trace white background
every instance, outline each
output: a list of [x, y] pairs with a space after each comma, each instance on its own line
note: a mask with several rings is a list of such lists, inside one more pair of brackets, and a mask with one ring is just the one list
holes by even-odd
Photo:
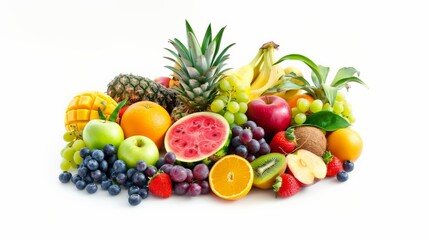
[[[428, 192], [427, 119], [427, 92], [425, 86], [427, 79], [427, 10], [417, 1], [325, 1], [248, 1], [242, 3], [221, 0], [213, 1], [141, 1], [17, 1], [7, 0], [0, 2], [0, 79], [2, 155], [1, 162], [0, 239], [66, 239], [91, 238], [124, 239], [128, 238], [213, 239], [367, 239], [396, 237], [400, 239], [427, 239]], [[360, 70], [362, 79], [369, 85], [369, 89], [354, 84], [346, 97], [353, 105], [357, 121], [354, 127], [364, 139], [364, 150], [348, 182], [341, 184], [331, 179], [316, 183], [290, 199], [276, 199], [270, 191], [253, 190], [243, 199], [233, 202], [226, 202], [211, 195], [192, 198], [175, 196], [165, 200], [150, 197], [136, 207], [129, 206], [125, 191], [119, 196], [111, 197], [104, 190], [92, 195], [76, 190], [72, 184], [62, 185], [58, 180], [60, 158], [59, 153], [64, 144], [62, 140], [64, 110], [73, 96], [85, 90], [105, 91], [108, 82], [120, 73], [133, 73], [152, 78], [170, 73], [164, 66], [172, 63], [162, 57], [167, 56], [168, 38], [185, 38], [185, 19], [189, 20], [200, 39], [210, 22], [215, 32], [226, 25], [223, 45], [234, 42], [228, 66], [234, 68], [249, 62], [263, 43], [273, 40], [280, 45], [276, 58], [292, 53], [300, 53], [335, 71], [341, 67], [352, 66]]]

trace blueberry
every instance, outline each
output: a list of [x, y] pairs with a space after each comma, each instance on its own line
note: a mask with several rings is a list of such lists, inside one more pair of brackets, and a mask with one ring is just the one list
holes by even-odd
[[91, 177], [94, 181], [98, 181], [102, 179], [101, 178], [102, 174], [100, 170], [94, 170], [96, 171], [91, 171], [90, 175]]
[[141, 190], [140, 189], [138, 186], [132, 185], [134, 186], [130, 186], [130, 188], [128, 190], [128, 194], [129, 196], [133, 194], [139, 194], [137, 193]]
[[109, 165], [107, 161], [106, 160], [102, 160], [104, 161], [101, 161], [99, 165], [99, 169], [103, 172], [107, 172], [108, 168], [109, 170]]
[[147, 168], [147, 163], [143, 160], [139, 160], [136, 164], [136, 169], [137, 171], [144, 172]]
[[113, 170], [114, 168], [115, 172], [120, 173], [124, 173], [128, 170], [127, 169], [125, 162], [122, 160], [116, 160], [113, 165]]
[[94, 159], [90, 159], [92, 160], [89, 160], [87, 165], [88, 169], [90, 169], [92, 171], [97, 170], [99, 167], [99, 163]]
[[123, 173], [118, 173], [118, 175], [116, 177], [116, 181], [120, 184], [124, 184], [126, 182], [127, 178], [127, 176]]
[[93, 159], [94, 159], [99, 162], [100, 162], [104, 159], [104, 155], [103, 151], [96, 149], [97, 150], [93, 150], [91, 155]]
[[121, 191], [121, 190], [120, 186], [115, 184], [116, 185], [111, 185], [108, 189], [109, 194], [113, 196], [118, 195]]
[[140, 186], [138, 187], [145, 185], [147, 181], [145, 175], [143, 173], [137, 172], [132, 176], [132, 180], [135, 185]]
[[131, 168], [127, 170], [127, 175], [128, 179], [131, 179], [134, 173], [138, 172], [137, 171], [135, 168]]
[[90, 159], [91, 161], [92, 157], [89, 155], [85, 157], [84, 160], [83, 160], [81, 165], [83, 166], [87, 166]]
[[142, 199], [140, 195], [138, 194], [133, 194], [129, 196], [128, 201], [130, 205], [135, 206], [140, 204]]
[[84, 167], [80, 167], [78, 170], [77, 174], [82, 178], [86, 177], [87, 176], [89, 171], [88, 168]]
[[142, 199], [144, 199], [148, 197], [149, 193], [147, 188], [141, 188], [138, 193]]
[[79, 150], [81, 151], [79, 152], [80, 156], [84, 159], [88, 156], [89, 156], [90, 152], [90, 150], [86, 147], [83, 148]]
[[80, 190], [83, 190], [86, 186], [86, 182], [82, 180], [78, 180], [76, 183], [76, 188]]
[[129, 179], [127, 179], [123, 185], [126, 189], [128, 189], [135, 184]]
[[352, 161], [348, 160], [347, 160], [343, 162], [343, 167], [344, 171], [349, 172], [353, 171], [354, 167], [354, 163]]
[[112, 184], [112, 180], [108, 179], [109, 180], [105, 180], [101, 182], [101, 187], [103, 190], [107, 190]]
[[59, 175], [59, 178], [60, 182], [64, 183], [68, 183], [71, 179], [72, 175], [70, 172], [65, 171], [63, 172]]
[[105, 156], [106, 157], [110, 157], [114, 155], [115, 155], [115, 147], [111, 144], [106, 144], [103, 148], [103, 150], [102, 150]]
[[83, 182], [84, 180], [87, 184], [90, 183], [94, 182], [94, 178], [93, 180], [90, 175], [87, 175], [87, 176], [83, 178]]
[[343, 182], [347, 181], [349, 177], [348, 173], [344, 171], [339, 171], [341, 172], [338, 172], [336, 177], [339, 182]]
[[86, 186], [86, 191], [91, 194], [95, 193], [98, 189], [98, 188], [97, 184], [93, 183], [91, 183]]
[[112, 166], [116, 160], [118, 160], [117, 156], [115, 155], [114, 155], [107, 157], [106, 160], [109, 164], [110, 165]]
[[82, 180], [81, 176], [80, 176], [77, 174], [76, 174], [72, 176], [71, 181], [73, 184], [76, 184], [77, 181]]

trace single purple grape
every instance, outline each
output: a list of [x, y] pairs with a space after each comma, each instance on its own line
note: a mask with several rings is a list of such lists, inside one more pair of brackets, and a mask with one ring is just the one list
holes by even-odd
[[239, 135], [240, 139], [243, 144], [247, 144], [248, 143], [253, 139], [253, 135], [251, 130], [249, 129], [244, 129]]
[[177, 165], [176, 165], [172, 167], [169, 173], [171, 180], [175, 182], [182, 182], [186, 180], [187, 176], [186, 170], [183, 166]]
[[203, 163], [198, 163], [193, 169], [193, 175], [196, 180], [204, 180], [208, 178], [209, 173], [209, 169], [207, 165]]
[[254, 127], [256, 128], [252, 129], [253, 138], [257, 140], [258, 140], [264, 137], [265, 136], [265, 132], [263, 128], [258, 126], [259, 127]]
[[191, 196], [197, 196], [201, 194], [201, 186], [197, 183], [191, 183], [189, 186], [189, 187], [186, 192], [186, 195]]
[[257, 140], [253, 139], [248, 143], [246, 144], [248, 152], [253, 154], [257, 153], [260, 149], [260, 144]]
[[174, 186], [174, 193], [178, 195], [185, 195], [190, 185], [189, 183], [185, 182], [178, 182], [180, 183], [175, 183]]

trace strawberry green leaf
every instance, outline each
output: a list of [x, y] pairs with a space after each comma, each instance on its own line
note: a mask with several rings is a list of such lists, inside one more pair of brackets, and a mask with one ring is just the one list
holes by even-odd
[[308, 116], [306, 120], [303, 125], [312, 126], [317, 127], [326, 131], [334, 131], [343, 128], [349, 127], [351, 125], [350, 124], [347, 120], [340, 116], [330, 111], [319, 111], [321, 112], [314, 113]]

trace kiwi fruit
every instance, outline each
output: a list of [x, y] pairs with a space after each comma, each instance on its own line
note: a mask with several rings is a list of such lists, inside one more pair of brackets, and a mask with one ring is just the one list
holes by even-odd
[[324, 133], [318, 128], [310, 126], [302, 126], [294, 128], [295, 142], [296, 140], [296, 148], [299, 149], [304, 149], [309, 151], [321, 157], [322, 157], [327, 148], [327, 140]]
[[254, 175], [253, 186], [263, 189], [270, 189], [274, 183], [277, 176], [278, 176], [286, 170], [287, 163], [286, 158], [283, 154], [277, 153], [271, 153], [264, 155], [260, 156], [250, 163], [254, 171]]

